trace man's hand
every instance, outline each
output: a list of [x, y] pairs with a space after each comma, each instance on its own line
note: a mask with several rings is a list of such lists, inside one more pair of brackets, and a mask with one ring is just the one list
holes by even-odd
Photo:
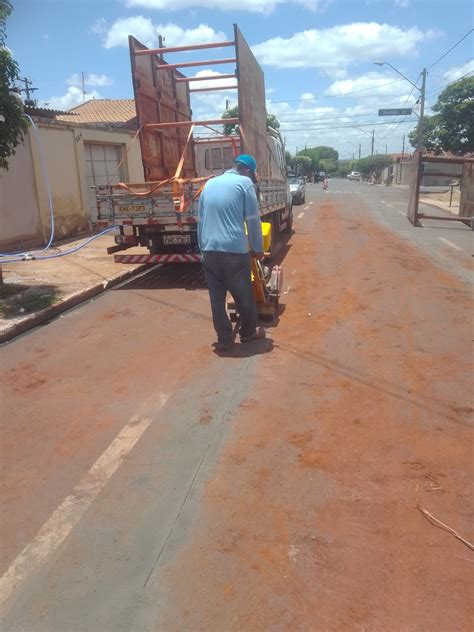
[[262, 262], [265, 257], [265, 253], [261, 252], [260, 253], [253, 252], [250, 254], [258, 260]]

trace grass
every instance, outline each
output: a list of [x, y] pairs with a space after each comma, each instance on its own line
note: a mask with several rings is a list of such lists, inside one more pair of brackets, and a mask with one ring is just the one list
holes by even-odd
[[5, 285], [3, 289], [4, 298], [0, 302], [0, 315], [6, 318], [12, 318], [24, 314], [28, 314], [40, 311], [46, 309], [56, 302], [59, 296], [59, 292], [55, 289], [51, 288], [31, 288], [25, 291], [23, 286], [19, 291], [19, 286]]

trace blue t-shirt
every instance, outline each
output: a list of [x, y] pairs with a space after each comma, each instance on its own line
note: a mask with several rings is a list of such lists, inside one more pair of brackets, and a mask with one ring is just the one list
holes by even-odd
[[[198, 240], [201, 251], [216, 251], [236, 253], [246, 253], [250, 250], [259, 253], [263, 252], [263, 245], [261, 225], [258, 209], [258, 203], [253, 183], [249, 177], [239, 174], [236, 170], [231, 169], [207, 182], [201, 194], [199, 202], [199, 213]], [[247, 225], [248, 237], [245, 233], [244, 220]]]

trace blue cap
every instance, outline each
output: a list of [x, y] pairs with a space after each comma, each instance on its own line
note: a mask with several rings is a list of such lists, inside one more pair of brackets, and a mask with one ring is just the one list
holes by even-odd
[[256, 172], [257, 166], [256, 160], [250, 155], [244, 154], [237, 156], [234, 161], [234, 162], [242, 164], [248, 168], [254, 173]]

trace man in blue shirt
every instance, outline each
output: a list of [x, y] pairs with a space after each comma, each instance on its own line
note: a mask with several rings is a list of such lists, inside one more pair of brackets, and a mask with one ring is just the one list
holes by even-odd
[[[214, 327], [218, 337], [216, 349], [220, 351], [227, 351], [233, 346], [232, 327], [226, 311], [226, 293], [230, 292], [237, 306], [241, 321], [240, 334], [241, 342], [248, 342], [265, 336], [264, 327], [257, 327], [257, 312], [252, 290], [249, 245], [252, 252], [258, 255], [263, 255], [263, 240], [257, 199], [253, 182], [255, 182], [256, 162], [252, 156], [242, 155], [235, 158], [235, 167], [208, 181], [201, 194], [199, 204], [198, 240], [202, 255], [202, 263], [209, 291]], [[247, 226], [248, 238], [245, 232], [245, 223]]]

